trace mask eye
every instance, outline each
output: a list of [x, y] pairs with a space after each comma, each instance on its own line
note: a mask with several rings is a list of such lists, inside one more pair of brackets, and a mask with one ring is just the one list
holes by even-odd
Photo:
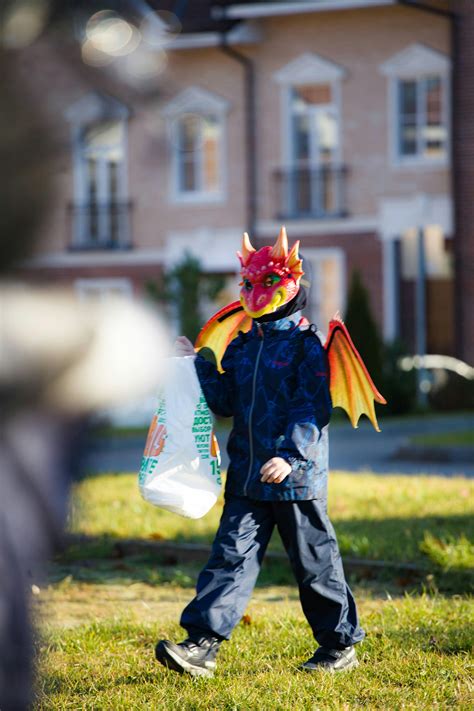
[[280, 281], [280, 277], [278, 275], [274, 274], [269, 274], [264, 278], [263, 283], [263, 285], [268, 288], [271, 287]]
[[244, 280], [243, 284], [245, 289], [248, 291], [252, 290], [253, 286], [251, 282], [247, 279], [244, 279]]

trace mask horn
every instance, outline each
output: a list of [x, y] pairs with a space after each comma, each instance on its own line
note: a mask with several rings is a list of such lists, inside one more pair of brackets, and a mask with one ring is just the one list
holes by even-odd
[[279, 236], [271, 252], [271, 257], [278, 259], [286, 258], [288, 255], [288, 240], [286, 230], [283, 225], [280, 230]]
[[247, 232], [243, 233], [242, 248], [242, 252], [240, 256], [241, 261], [243, 267], [248, 261], [250, 257], [256, 250], [251, 244], [249, 236]]
[[300, 243], [298, 240], [294, 245], [290, 252], [288, 256], [287, 263], [291, 273], [297, 283], [304, 273], [302, 269], [302, 261], [299, 257], [299, 247]]

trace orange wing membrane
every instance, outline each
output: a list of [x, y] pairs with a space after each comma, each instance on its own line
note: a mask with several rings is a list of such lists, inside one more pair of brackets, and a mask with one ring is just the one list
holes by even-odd
[[223, 372], [221, 361], [227, 347], [232, 340], [237, 336], [240, 331], [247, 332], [251, 329], [252, 323], [252, 319], [245, 312], [239, 301], [235, 301], [218, 311], [204, 326], [200, 332], [196, 340], [195, 347], [199, 352], [202, 349], [209, 349], [214, 354], [218, 371]]
[[376, 431], [380, 432], [375, 411], [374, 401], [386, 405], [386, 400], [379, 392], [375, 386], [360, 355], [355, 347], [344, 323], [337, 316], [329, 323], [329, 332], [324, 346], [328, 354], [330, 377], [330, 389], [333, 406], [343, 408], [349, 416], [352, 426], [356, 429], [361, 415], [365, 414], [370, 420]]

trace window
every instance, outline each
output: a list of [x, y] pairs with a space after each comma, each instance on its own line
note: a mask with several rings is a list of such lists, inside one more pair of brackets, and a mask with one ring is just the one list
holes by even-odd
[[120, 121], [103, 121], [80, 128], [78, 153], [81, 164], [80, 168], [82, 204], [76, 206], [76, 211], [82, 211], [82, 245], [91, 247], [106, 246], [110, 247], [123, 245], [125, 241], [124, 228], [128, 210], [123, 198], [125, 177], [124, 172], [124, 124]]
[[389, 105], [390, 152], [393, 165], [410, 166], [440, 164], [446, 162], [449, 154], [450, 129], [449, 124], [449, 81], [450, 59], [439, 52], [421, 44], [414, 44], [401, 51], [381, 65], [381, 72], [388, 77]]
[[305, 53], [291, 61], [272, 76], [281, 85], [282, 109], [282, 153], [283, 165], [275, 170], [278, 219], [309, 218], [322, 218], [340, 216], [345, 213], [344, 196], [344, 172], [341, 162], [340, 118], [341, 114], [341, 83], [345, 75], [345, 69], [324, 57], [311, 53]]
[[330, 85], [304, 85], [291, 88], [291, 121], [293, 162], [318, 166], [329, 163], [333, 163], [336, 159], [338, 144], [338, 129], [337, 112], [332, 103], [332, 92]]
[[398, 153], [401, 158], [408, 157], [415, 157], [428, 159], [439, 159], [445, 157], [447, 148], [447, 128], [445, 119], [446, 111], [444, 104], [446, 99], [441, 76], [432, 75], [415, 79], [402, 79], [397, 81], [397, 120], [398, 128], [397, 139]]
[[329, 84], [299, 86], [290, 88], [290, 172], [288, 184], [288, 196], [290, 211], [296, 215], [329, 215], [337, 212], [340, 200], [337, 178], [339, 151], [339, 132], [337, 107], [333, 104], [332, 88]]
[[197, 87], [189, 87], [173, 99], [162, 111], [168, 122], [169, 126], [171, 161], [171, 201], [176, 202], [204, 202], [222, 200], [225, 193], [224, 149], [225, 141], [225, 115], [228, 110], [228, 102], [220, 97]]
[[218, 120], [212, 116], [202, 116], [188, 115], [181, 118], [176, 122], [177, 152], [176, 156], [177, 166], [177, 192], [184, 195], [189, 194], [215, 194], [219, 192], [220, 178], [219, 160], [221, 137], [221, 130]]
[[127, 179], [127, 125], [128, 109], [110, 97], [93, 93], [85, 96], [68, 109], [66, 114], [73, 125], [74, 197], [72, 205], [72, 229], [73, 235], [71, 247], [75, 249], [109, 249], [124, 248], [130, 246], [129, 211]]

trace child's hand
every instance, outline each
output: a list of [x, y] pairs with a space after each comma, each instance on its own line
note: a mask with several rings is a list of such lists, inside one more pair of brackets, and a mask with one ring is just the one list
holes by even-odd
[[195, 356], [195, 351], [193, 345], [189, 339], [184, 336], [179, 336], [174, 345], [174, 354], [179, 357], [190, 356]]
[[278, 484], [283, 482], [286, 477], [291, 473], [291, 466], [287, 461], [280, 457], [274, 457], [266, 462], [262, 467], [260, 471], [262, 475], [261, 482]]

